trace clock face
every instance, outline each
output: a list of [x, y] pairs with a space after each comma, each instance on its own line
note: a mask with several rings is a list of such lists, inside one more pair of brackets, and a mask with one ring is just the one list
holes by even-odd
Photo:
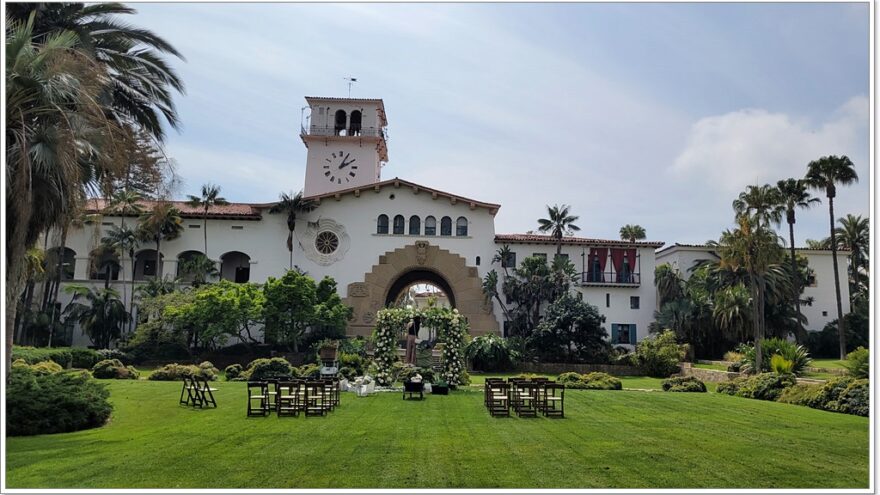
[[356, 177], [358, 166], [354, 164], [357, 160], [353, 157], [351, 157], [349, 152], [337, 151], [339, 152], [331, 152], [325, 159], [325, 163], [323, 166], [325, 176], [331, 183], [340, 185], [349, 182]]

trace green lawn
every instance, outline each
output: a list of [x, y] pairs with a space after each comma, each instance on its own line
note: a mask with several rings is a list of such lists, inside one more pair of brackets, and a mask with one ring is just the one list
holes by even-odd
[[694, 368], [708, 369], [712, 370], [727, 371], [727, 366], [719, 364], [701, 363], [691, 363]]
[[[344, 392], [341, 406], [325, 418], [245, 418], [245, 383], [216, 382], [219, 409], [195, 410], [177, 405], [179, 382], [108, 381], [115, 410], [110, 423], [103, 428], [66, 434], [7, 439], [7, 485], [11, 488], [169, 488], [482, 487], [658, 487], [675, 488], [792, 487], [865, 488], [868, 484], [868, 419], [796, 406], [717, 395], [632, 391], [566, 391], [566, 419], [490, 418], [477, 387], [419, 401], [402, 401], [398, 393], [384, 393], [362, 399]], [[628, 385], [655, 380], [647, 378], [625, 378]]]
[[813, 359], [810, 366], [815, 368], [834, 369], [845, 369], [844, 361], [836, 359], [826, 358], [828, 359]]

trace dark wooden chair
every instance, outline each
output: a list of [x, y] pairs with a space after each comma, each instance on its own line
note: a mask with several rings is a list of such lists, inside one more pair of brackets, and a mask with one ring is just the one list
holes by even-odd
[[278, 417], [291, 416], [298, 416], [301, 409], [300, 402], [301, 396], [299, 392], [302, 385], [292, 381], [279, 381], [277, 385], [276, 406], [276, 412]]
[[518, 416], [523, 417], [537, 417], [537, 384], [527, 381], [520, 382], [515, 382], [513, 386], [513, 395], [515, 399], [512, 403], [514, 409]]
[[424, 398], [424, 382], [415, 382], [405, 381], [404, 383], [403, 400], [413, 399], [415, 394], [418, 394], [418, 399], [421, 400]]
[[564, 384], [548, 383], [544, 386], [540, 404], [541, 411], [545, 417], [553, 416], [556, 417], [564, 417], [564, 398], [565, 388]]
[[[247, 416], [266, 416], [269, 412], [269, 396], [268, 383], [266, 382], [259, 381], [255, 382], [247, 382], [248, 401]], [[257, 402], [256, 407], [254, 406], [255, 401]]]
[[216, 408], [217, 404], [212, 392], [218, 390], [211, 387], [209, 382], [207, 379], [200, 377], [193, 377], [191, 382], [195, 399], [194, 406], [203, 407], [210, 405]]
[[195, 395], [195, 386], [193, 382], [190, 378], [183, 376], [183, 384], [180, 396], [179, 403], [181, 405], [188, 405], [192, 404], [194, 405], [198, 398]]
[[510, 416], [510, 392], [511, 384], [503, 382], [492, 382], [487, 385], [487, 406], [492, 416]]
[[306, 416], [323, 416], [327, 411], [324, 406], [325, 390], [324, 382], [318, 381], [309, 381], [304, 384], [305, 389], [304, 398], [304, 411]]
[[490, 391], [491, 387], [489, 386], [494, 383], [504, 383], [504, 379], [500, 378], [486, 378], [484, 385], [484, 400], [486, 407], [489, 407]]

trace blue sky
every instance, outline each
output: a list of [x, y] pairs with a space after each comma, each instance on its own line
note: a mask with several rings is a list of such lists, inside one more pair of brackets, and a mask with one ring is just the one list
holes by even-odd
[[[732, 224], [731, 202], [747, 185], [803, 175], [810, 160], [829, 154], [846, 154], [855, 161], [861, 182], [840, 190], [835, 212], [867, 215], [869, 208], [869, 4], [679, 4], [134, 4], [140, 12], [133, 21], [168, 38], [187, 58], [174, 63], [187, 85], [187, 94], [177, 100], [185, 129], [169, 138], [168, 149], [184, 182], [176, 196], [192, 193], [204, 182], [218, 183], [229, 201], [273, 201], [280, 191], [302, 189], [306, 151], [298, 136], [303, 96], [347, 96], [346, 75], [358, 77], [352, 96], [384, 98], [389, 122], [389, 161], [382, 178], [399, 177], [472, 198], [503, 204], [495, 222], [497, 233], [532, 231], [550, 203], [570, 203], [585, 237], [616, 238], [621, 224], [638, 223], [646, 228], [649, 239], [668, 242], [704, 242]], [[827, 210], [823, 206], [798, 215], [797, 240], [827, 236]]]

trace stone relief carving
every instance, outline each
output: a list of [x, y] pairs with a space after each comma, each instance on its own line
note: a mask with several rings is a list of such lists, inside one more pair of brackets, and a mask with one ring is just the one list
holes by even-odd
[[369, 289], [366, 283], [358, 282], [349, 284], [348, 290], [348, 297], [369, 297]]
[[426, 241], [418, 241], [415, 243], [416, 249], [416, 260], [419, 265], [425, 265], [427, 258], [427, 249], [430, 244]]

